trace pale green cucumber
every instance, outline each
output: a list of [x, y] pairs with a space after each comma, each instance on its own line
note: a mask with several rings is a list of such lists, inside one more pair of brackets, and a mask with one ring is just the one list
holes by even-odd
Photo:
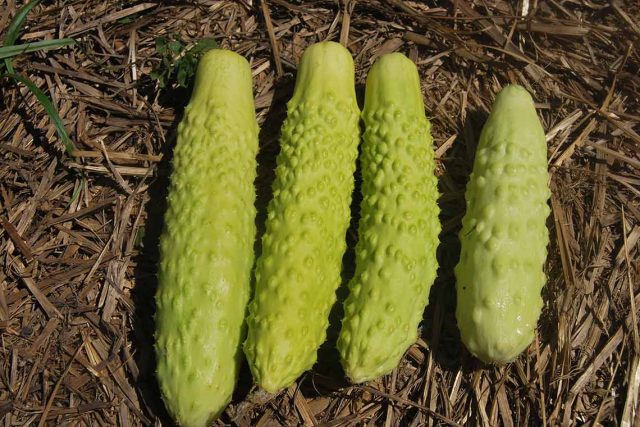
[[232, 396], [242, 356], [241, 344], [244, 338], [244, 316], [249, 293], [255, 231], [254, 182], [258, 144], [258, 129], [253, 102], [251, 70], [246, 60], [237, 54], [227, 50], [216, 49], [206, 53], [199, 62], [192, 96], [178, 129], [165, 217], [165, 226], [160, 239], [156, 324], [157, 377], [167, 409], [181, 426], [207, 426], [223, 411]]
[[270, 393], [288, 386], [315, 363], [318, 348], [325, 340], [330, 310], [336, 298], [336, 289], [340, 282], [341, 261], [346, 248], [345, 235], [350, 219], [350, 204], [354, 183], [354, 174], [359, 138], [359, 112], [355, 96], [353, 60], [348, 50], [335, 42], [323, 42], [307, 47], [300, 62], [293, 96], [288, 105], [288, 114], [281, 133], [281, 151], [277, 158], [276, 177], [273, 187], [273, 198], [269, 204], [266, 231], [262, 241], [262, 252], [256, 267], [256, 287], [248, 319], [248, 334], [245, 350], [253, 376], [258, 385]]
[[426, 118], [417, 69], [413, 62], [399, 52], [381, 56], [372, 67], [367, 77], [363, 115], [365, 130], [361, 152], [362, 190], [361, 217], [359, 227], [359, 238], [356, 248], [356, 272], [349, 285], [350, 293], [344, 304], [345, 314], [338, 343], [341, 361], [347, 376], [354, 382], [363, 382], [391, 372], [397, 365], [408, 347], [416, 341], [418, 328], [437, 270], [436, 250], [440, 231], [437, 180], [434, 174], [435, 163], [429, 122]]
[[543, 305], [541, 291], [545, 283], [544, 264], [547, 255], [548, 233], [545, 223], [550, 210], [547, 204], [549, 196], [547, 165], [547, 149], [544, 132], [530, 95], [523, 87], [510, 85], [502, 89], [494, 102], [490, 115], [481, 133], [471, 176], [466, 189], [467, 208], [460, 233], [461, 257], [455, 271], [457, 282], [457, 302], [456, 315], [462, 340], [470, 352], [482, 361], [490, 363], [502, 363], [513, 360], [534, 340], [534, 331]]

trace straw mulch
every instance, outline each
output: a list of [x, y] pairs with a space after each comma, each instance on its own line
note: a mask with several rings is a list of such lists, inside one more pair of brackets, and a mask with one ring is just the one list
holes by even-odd
[[[0, 415], [5, 425], [170, 425], [154, 379], [153, 320], [157, 247], [175, 130], [190, 92], [173, 84], [161, 91], [148, 75], [162, 58], [156, 51], [155, 38], [179, 39], [188, 46], [207, 36], [249, 58], [254, 72], [257, 115], [262, 128], [257, 186], [260, 230], [271, 183], [279, 129], [293, 85], [296, 65], [305, 46], [326, 39], [345, 42], [355, 58], [359, 95], [371, 62], [382, 53], [400, 50], [419, 65], [427, 112], [432, 122], [440, 184], [443, 231], [439, 253], [440, 269], [421, 328], [421, 339], [408, 351], [397, 371], [381, 380], [354, 387], [344, 380], [333, 347], [340, 308], [335, 309], [330, 342], [321, 349], [317, 367], [276, 397], [256, 391], [244, 366], [235, 398], [217, 424], [250, 425], [639, 425], [640, 341], [638, 336], [640, 208], [640, 11], [636, 0], [541, 0], [323, 1], [269, 0], [265, 5], [256, 1], [130, 2], [74, 0], [39, 4], [27, 18], [20, 42], [73, 36], [79, 42], [71, 48], [20, 55], [14, 62], [15, 71], [29, 76], [53, 101], [77, 150], [69, 156], [42, 107], [26, 89], [2, 79], [0, 103]], [[468, 354], [460, 342], [454, 316], [455, 284], [452, 272], [460, 250], [457, 235], [464, 208], [464, 192], [480, 130], [496, 92], [508, 82], [519, 82], [533, 93], [547, 135], [552, 207], [544, 307], [535, 342], [514, 362], [502, 367], [483, 366]], [[0, 8], [0, 36], [4, 34], [21, 2], [6, 0]], [[356, 238], [354, 226], [347, 235], [351, 248]], [[347, 255], [346, 276], [353, 270]]]

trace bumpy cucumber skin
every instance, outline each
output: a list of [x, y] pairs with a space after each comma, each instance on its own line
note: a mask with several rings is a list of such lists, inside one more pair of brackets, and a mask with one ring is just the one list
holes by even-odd
[[245, 59], [230, 51], [217, 49], [209, 52], [201, 59], [191, 100], [179, 125], [173, 159], [164, 230], [160, 239], [156, 324], [157, 376], [166, 406], [177, 422], [183, 426], [207, 426], [223, 411], [231, 398], [240, 366], [245, 328], [243, 319], [249, 294], [255, 232], [254, 181], [256, 174], [256, 156], [258, 148], [258, 129], [253, 102], [251, 69]]
[[359, 140], [359, 111], [355, 96], [353, 60], [349, 52], [336, 42], [322, 42], [309, 47], [304, 53], [299, 66], [294, 94], [288, 105], [288, 115], [281, 132], [281, 151], [277, 158], [276, 177], [273, 187], [273, 198], [269, 204], [266, 231], [262, 241], [262, 252], [256, 264], [256, 285], [254, 299], [249, 305], [248, 336], [244, 348], [254, 378], [258, 385], [268, 392], [275, 392], [290, 385], [301, 374], [312, 367], [316, 360], [317, 349], [325, 339], [330, 310], [336, 298], [335, 292], [339, 284], [342, 258], [346, 248], [345, 236], [350, 217], [350, 204], [354, 183], [355, 162]]
[[550, 210], [547, 204], [549, 194], [545, 135], [530, 95], [523, 87], [510, 85], [502, 89], [496, 99], [489, 117], [481, 133], [472, 173], [466, 191], [467, 211], [462, 221], [461, 240], [461, 258], [455, 269], [457, 281], [457, 301], [456, 316], [462, 340], [471, 353], [486, 363], [503, 363], [513, 360], [532, 342], [537, 321], [543, 305], [541, 291], [546, 281], [543, 268], [547, 253], [548, 231], [545, 224]]
[[367, 77], [363, 116], [365, 131], [361, 150], [362, 190], [361, 217], [359, 225], [359, 240], [356, 247], [356, 272], [349, 285], [350, 293], [345, 302], [345, 315], [337, 345], [345, 372], [352, 382], [361, 383], [389, 373], [396, 367], [408, 347], [416, 341], [418, 328], [437, 270], [436, 250], [440, 231], [437, 180], [434, 174], [435, 163], [430, 130], [431, 126], [425, 115], [418, 73], [414, 63], [399, 52], [382, 56], [375, 62]]

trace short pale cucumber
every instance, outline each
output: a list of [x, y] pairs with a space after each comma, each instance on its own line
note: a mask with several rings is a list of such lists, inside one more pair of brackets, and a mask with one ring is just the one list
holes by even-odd
[[455, 268], [457, 283], [457, 304], [456, 315], [462, 340], [470, 352], [482, 361], [489, 363], [503, 363], [513, 360], [534, 340], [534, 332], [542, 307], [541, 291], [545, 283], [544, 265], [549, 241], [546, 219], [550, 211], [547, 202], [550, 195], [547, 168], [547, 149], [544, 132], [529, 93], [522, 86], [510, 85], [500, 91], [494, 103], [489, 117], [481, 133], [471, 176], [466, 189], [466, 213], [462, 221], [460, 261]]

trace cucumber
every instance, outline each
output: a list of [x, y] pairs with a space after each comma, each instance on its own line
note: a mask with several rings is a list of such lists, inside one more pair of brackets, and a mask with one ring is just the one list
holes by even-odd
[[342, 258], [346, 248], [345, 234], [350, 220], [350, 204], [354, 183], [355, 164], [359, 139], [359, 111], [355, 96], [353, 59], [347, 49], [333, 41], [313, 44], [305, 50], [300, 63], [293, 95], [287, 106], [287, 117], [281, 131], [281, 150], [277, 158], [276, 177], [273, 186], [273, 197], [267, 209], [266, 231], [262, 241], [262, 252], [257, 262], [255, 295], [249, 307], [248, 336], [244, 348], [255, 381], [265, 391], [274, 392], [288, 386], [315, 363], [318, 347], [325, 341], [329, 315], [340, 280]]
[[466, 213], [463, 218], [460, 235], [461, 257], [455, 269], [457, 296], [456, 316], [463, 343], [474, 356], [487, 363], [503, 363], [513, 360], [533, 342], [535, 328], [543, 305], [541, 291], [546, 281], [543, 269], [549, 240], [546, 219], [550, 212], [547, 202], [550, 196], [547, 168], [547, 149], [544, 132], [530, 95], [523, 87], [510, 85], [503, 88], [497, 96], [487, 121], [482, 130], [470, 179], [466, 191]]
[[362, 188], [361, 218], [359, 225], [359, 238], [356, 248], [356, 272], [349, 284], [350, 293], [344, 304], [345, 315], [337, 345], [345, 373], [353, 382], [360, 383], [389, 373], [396, 367], [408, 347], [416, 341], [418, 328], [437, 270], [436, 250], [440, 231], [437, 180], [434, 174], [435, 163], [429, 122], [426, 118], [417, 69], [411, 60], [398, 52], [380, 56], [370, 70], [366, 83], [363, 116], [365, 130], [361, 156]]
[[181, 426], [207, 426], [225, 409], [232, 396], [242, 356], [241, 344], [245, 334], [244, 317], [249, 292], [255, 234], [254, 181], [256, 174], [256, 156], [258, 148], [258, 129], [254, 107], [251, 70], [246, 60], [239, 55], [228, 50], [214, 49], [204, 54], [198, 66], [193, 93], [177, 132], [177, 141], [173, 157], [164, 228], [160, 239], [156, 323], [157, 376], [164, 401], [170, 413]]

